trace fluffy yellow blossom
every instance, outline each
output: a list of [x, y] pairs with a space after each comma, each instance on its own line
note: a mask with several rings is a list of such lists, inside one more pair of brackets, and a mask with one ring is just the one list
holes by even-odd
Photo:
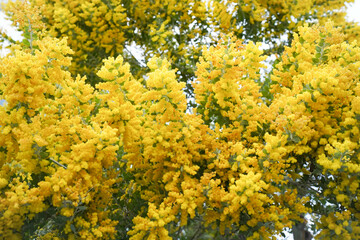
[[7, 186], [8, 182], [6, 179], [2, 178], [0, 178], [0, 189], [1, 189]]
[[[33, 41], [31, 51], [18, 47], [0, 62], [0, 97], [7, 103], [0, 106], [0, 235], [7, 239], [28, 238], [79, 239], [166, 239], [185, 237], [196, 229], [209, 233], [251, 239], [268, 238], [301, 222], [305, 213], [321, 214], [317, 227], [321, 229], [319, 236], [357, 239], [359, 230], [359, 155], [359, 117], [358, 100], [360, 89], [356, 81], [360, 73], [360, 51], [357, 45], [345, 41], [345, 36], [329, 22], [322, 26], [302, 26], [264, 80], [261, 74], [266, 57], [257, 42], [242, 42], [235, 37], [251, 30], [246, 28], [227, 35], [223, 33], [214, 45], [203, 47], [201, 53], [194, 45], [194, 61], [199, 57], [194, 75], [189, 74], [185, 85], [174, 66], [183, 66], [174, 55], [175, 50], [185, 48], [177, 32], [185, 29], [172, 29], [173, 15], [179, 15], [185, 25], [192, 25], [195, 30], [184, 33], [184, 37], [193, 39], [204, 30], [192, 21], [218, 21], [225, 32], [234, 29], [235, 14], [248, 15], [251, 27], [262, 21], [271, 20], [270, 24], [286, 21], [295, 28], [294, 17], [301, 18], [312, 1], [298, 3], [245, 1], [241, 4], [233, 1], [202, 2], [196, 1], [135, 1], [138, 7], [129, 9], [129, 4], [112, 1], [54, 1], [32, 0], [32, 4], [51, 6], [41, 9], [52, 35], [68, 34], [68, 38], [59, 39], [40, 35]], [[146, 38], [158, 49], [150, 54], [146, 49], [147, 73], [135, 76], [127, 54], [120, 55], [130, 34], [149, 29], [141, 38]], [[87, 84], [85, 77], [71, 75], [79, 71], [102, 80], [93, 86]], [[192, 100], [186, 98], [186, 87], [194, 87]], [[167, 42], [176, 41], [172, 49], [163, 49]], [[133, 28], [127, 22], [129, 18], [137, 20]], [[323, 16], [330, 9], [316, 8]], [[188, 100], [193, 101], [193, 108], [187, 108]], [[71, 63], [71, 53], [76, 63]]]

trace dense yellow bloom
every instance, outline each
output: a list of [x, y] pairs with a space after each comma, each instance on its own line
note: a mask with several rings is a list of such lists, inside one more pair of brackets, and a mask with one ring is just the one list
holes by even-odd
[[[357, 239], [359, 232], [359, 177], [360, 169], [359, 152], [360, 86], [357, 81], [360, 74], [360, 49], [356, 43], [348, 43], [344, 34], [329, 21], [323, 26], [301, 26], [291, 45], [287, 47], [269, 75], [268, 97], [264, 93], [264, 81], [260, 74], [266, 57], [257, 42], [243, 43], [231, 34], [222, 34], [215, 45], [203, 48], [197, 64], [193, 83], [195, 106], [188, 110], [184, 83], [178, 81], [177, 70], [172, 67], [173, 60], [155, 55], [147, 61], [148, 72], [139, 78], [133, 76], [131, 66], [120, 56], [128, 27], [126, 22], [129, 15], [133, 15], [139, 30], [154, 14], [142, 10], [149, 9], [157, 13], [156, 20], [149, 22], [149, 38], [158, 49], [158, 53], [166, 50], [163, 45], [177, 33], [167, 27], [173, 23], [171, 15], [180, 13], [185, 25], [191, 25], [193, 21], [190, 14], [183, 5], [191, 6], [195, 18], [205, 20], [210, 11], [220, 27], [230, 31], [234, 12], [241, 11], [249, 15], [251, 24], [282, 15], [284, 19], [300, 18], [313, 2], [309, 1], [291, 3], [258, 1], [238, 3], [230, 1], [205, 2], [191, 1], [135, 1], [140, 7], [127, 12], [127, 7], [112, 1], [91, 0], [82, 2], [74, 1], [54, 1], [52, 7], [41, 9], [47, 21], [51, 23], [50, 34], [66, 33], [70, 38], [58, 39], [40, 34], [29, 49], [22, 50], [19, 46], [0, 62], [0, 98], [6, 101], [0, 108], [0, 236], [9, 239], [22, 238], [18, 233], [35, 223], [38, 230], [28, 230], [37, 238], [70, 239], [116, 239], [125, 230], [131, 239], [169, 239], [190, 229], [197, 221], [203, 229], [223, 235], [235, 232], [250, 239], [269, 238], [302, 220], [301, 215], [311, 211], [312, 203], [324, 195], [332, 208], [327, 209], [317, 205], [317, 209], [326, 210], [317, 224], [322, 230], [318, 236]], [[86, 77], [72, 77], [70, 73], [78, 71], [95, 74], [103, 80], [94, 86], [85, 83]], [[87, 52], [98, 52], [108, 57], [88, 68], [84, 62]], [[316, 11], [325, 14], [329, 9], [320, 4]], [[316, 191], [308, 184], [312, 181], [319, 181]], [[34, 5], [48, 4], [41, 0], [33, 0]], [[74, 54], [76, 63], [72, 66], [70, 54]], [[186, 32], [188, 38], [197, 32]], [[340, 7], [344, 3], [340, 0], [336, 5]], [[226, 6], [233, 3], [232, 10]]]
[[[32, 53], [17, 51], [11, 56], [2, 59], [0, 69], [2, 74], [1, 88], [2, 98], [6, 99], [6, 104], [2, 107], [4, 115], [1, 120], [1, 140], [2, 146], [7, 152], [7, 158], [1, 160], [1, 180], [2, 194], [0, 198], [0, 208], [3, 213], [0, 218], [1, 226], [0, 233], [6, 238], [15, 239], [25, 220], [30, 221], [40, 213], [49, 211], [50, 207], [59, 209], [55, 212], [68, 218], [68, 225], [73, 224], [71, 219], [85, 210], [96, 212], [100, 210], [92, 206], [103, 206], [111, 192], [110, 188], [114, 181], [105, 182], [108, 177], [102, 175], [102, 170], [112, 166], [118, 147], [114, 144], [118, 141], [115, 137], [116, 131], [107, 129], [107, 124], [102, 124], [96, 129], [91, 127], [87, 119], [95, 107], [90, 102], [94, 100], [93, 90], [90, 86], [86, 85], [83, 78], [72, 79], [69, 72], [63, 70], [70, 65], [70, 58], [65, 55], [72, 53], [64, 41], [46, 37], [33, 43], [38, 48]], [[113, 231], [113, 223], [108, 221], [104, 211], [98, 223], [108, 222], [109, 229], [104, 228], [100, 233], [93, 233], [99, 238], [108, 238]], [[96, 146], [101, 140], [109, 145], [96, 151]], [[63, 229], [50, 229], [55, 233]], [[103, 196], [101, 200], [96, 196]]]

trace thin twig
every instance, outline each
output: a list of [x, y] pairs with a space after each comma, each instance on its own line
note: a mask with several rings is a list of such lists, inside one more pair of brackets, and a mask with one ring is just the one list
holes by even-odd
[[29, 29], [28, 30], [30, 34], [30, 49], [32, 50], [33, 49], [32, 44], [33, 39], [32, 32], [31, 24], [30, 19], [28, 19], [29, 25]]
[[62, 168], [66, 169], [68, 168], [64, 165], [58, 162], [51, 158], [49, 158], [50, 160], [59, 166], [64, 167]]
[[125, 48], [130, 55], [138, 62], [138, 64], [142, 67], [145, 67], [147, 65], [144, 66], [144, 63], [143, 63], [136, 58], [133, 54], [128, 48], [126, 45]]
[[202, 232], [199, 232], [203, 229], [201, 229], [202, 227], [200, 223], [196, 231], [195, 230], [195, 234], [192, 236], [191, 240], [197, 239], [198, 238], [198, 234], [199, 236], [202, 235]]

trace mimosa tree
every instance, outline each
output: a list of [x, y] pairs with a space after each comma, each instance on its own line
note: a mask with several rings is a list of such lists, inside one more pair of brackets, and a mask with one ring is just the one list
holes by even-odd
[[[10, 3], [8, 11], [12, 12], [12, 18], [24, 33], [24, 41], [11, 45], [11, 52], [0, 61], [0, 98], [6, 101], [0, 109], [0, 239], [274, 239], [276, 235], [293, 229], [295, 239], [307, 232], [303, 217], [307, 213], [314, 221], [312, 232], [317, 239], [360, 239], [360, 141], [360, 49], [356, 41], [356, 24], [337, 27], [327, 18], [340, 20], [342, 15], [337, 11], [345, 2], [303, 2], [299, 3], [208, 1], [168, 2], [124, 1], [35, 1]], [[132, 42], [144, 48], [144, 66], [126, 51]], [[260, 74], [267, 57], [274, 52], [279, 53], [268, 74]], [[288, 43], [272, 44], [264, 52], [258, 41], [276, 42], [284, 33], [289, 34]], [[320, 22], [310, 27], [308, 20]], [[193, 103], [189, 106], [189, 94]]]

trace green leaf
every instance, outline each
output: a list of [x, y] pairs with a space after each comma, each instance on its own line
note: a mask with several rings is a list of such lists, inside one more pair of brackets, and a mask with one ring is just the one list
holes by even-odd
[[240, 124], [241, 125], [245, 127], [249, 125], [247, 120], [242, 120]]
[[342, 154], [341, 152], [337, 152], [332, 156], [335, 156], [333, 157], [337, 159], [341, 158]]
[[296, 143], [299, 143], [301, 140], [301, 138], [295, 135], [295, 136], [292, 137], [292, 141]]
[[25, 46], [30, 47], [30, 42], [25, 38], [24, 37], [23, 41], [22, 41]]
[[75, 226], [72, 224], [71, 223], [70, 227], [74, 234], [75, 233], [76, 234], [77, 233], [76, 230]]
[[313, 64], [317, 64], [321, 61], [317, 58], [312, 58], [312, 59]]
[[81, 211], [85, 211], [88, 207], [86, 206], [80, 206], [77, 208]]

